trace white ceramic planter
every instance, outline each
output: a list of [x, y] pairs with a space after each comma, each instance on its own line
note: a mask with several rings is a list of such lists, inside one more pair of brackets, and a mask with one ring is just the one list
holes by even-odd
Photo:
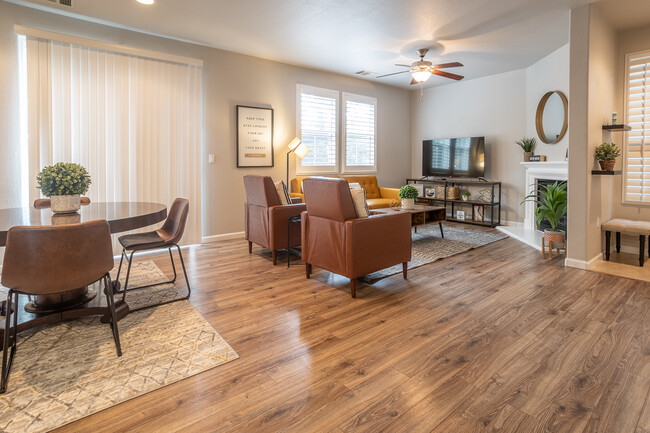
[[404, 209], [414, 209], [415, 203], [415, 199], [411, 198], [403, 198], [405, 199], [401, 199], [402, 207]]
[[80, 197], [81, 196], [78, 194], [73, 195], [50, 196], [51, 204], [51, 210], [55, 213], [74, 213], [80, 209]]

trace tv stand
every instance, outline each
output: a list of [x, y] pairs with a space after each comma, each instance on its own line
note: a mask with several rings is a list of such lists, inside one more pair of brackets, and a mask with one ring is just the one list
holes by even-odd
[[[447, 210], [447, 220], [489, 227], [495, 227], [500, 224], [501, 204], [501, 182], [489, 181], [483, 178], [475, 179], [425, 179], [407, 178], [406, 184], [423, 184], [424, 195], [415, 199], [421, 203], [431, 205], [435, 204], [445, 206]], [[447, 196], [448, 187], [458, 187], [463, 191], [470, 191], [472, 195], [469, 200], [453, 199]], [[490, 189], [491, 201], [482, 201], [478, 196], [478, 190]], [[466, 215], [470, 215], [472, 219], [457, 219], [456, 210], [463, 210]], [[426, 197], [426, 189], [435, 189], [435, 197]], [[440, 197], [437, 190], [439, 186], [444, 186], [444, 195]]]

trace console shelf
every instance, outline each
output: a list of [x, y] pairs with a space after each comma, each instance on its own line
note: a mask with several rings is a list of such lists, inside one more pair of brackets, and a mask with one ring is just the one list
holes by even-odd
[[[444, 186], [444, 197], [417, 197], [419, 202], [433, 203], [432, 202], [440, 203], [447, 208], [448, 212], [447, 220], [489, 227], [495, 227], [500, 224], [501, 202], [501, 182], [470, 180], [448, 179], [423, 179], [407, 178], [406, 184], [414, 184], [423, 185], [424, 192], [430, 188], [434, 188], [437, 195], [437, 187]], [[447, 187], [452, 187], [456, 186], [467, 190], [472, 189], [476, 191], [478, 187], [482, 187], [490, 189], [491, 193], [491, 201], [487, 202], [478, 200], [472, 200], [452, 199], [447, 197]], [[470, 214], [472, 219], [460, 219], [456, 218], [456, 210], [467, 210], [467, 206], [471, 206]]]

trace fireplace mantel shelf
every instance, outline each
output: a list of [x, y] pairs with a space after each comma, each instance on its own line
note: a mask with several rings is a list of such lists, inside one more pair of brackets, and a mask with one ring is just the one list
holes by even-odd
[[536, 169], [557, 170], [561, 170], [568, 171], [568, 161], [545, 161], [543, 162], [519, 162], [527, 169]]

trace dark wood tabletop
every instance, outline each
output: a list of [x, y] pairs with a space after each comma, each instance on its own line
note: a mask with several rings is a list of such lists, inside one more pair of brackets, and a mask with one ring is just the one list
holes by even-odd
[[5, 246], [7, 232], [12, 226], [33, 226], [54, 225], [84, 222], [100, 219], [105, 219], [109, 224], [111, 233], [118, 233], [148, 226], [164, 221], [167, 215], [167, 208], [164, 204], [143, 202], [99, 202], [81, 206], [77, 213], [69, 214], [54, 214], [49, 208], [41, 209], [36, 209], [32, 207], [4, 209], [0, 209], [0, 246]]

